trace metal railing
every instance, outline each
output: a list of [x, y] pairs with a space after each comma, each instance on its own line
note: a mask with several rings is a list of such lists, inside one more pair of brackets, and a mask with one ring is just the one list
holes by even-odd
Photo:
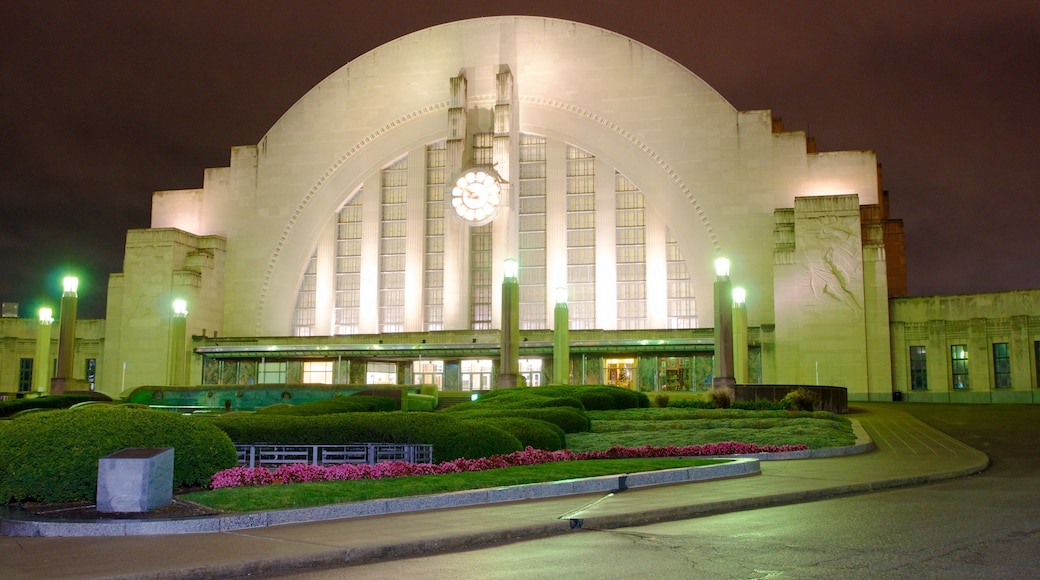
[[360, 464], [373, 464], [389, 461], [403, 461], [411, 463], [433, 463], [433, 446], [428, 444], [405, 444], [359, 443], [344, 445], [285, 445], [263, 444], [235, 444], [239, 465], [245, 467], [275, 467], [294, 463], [321, 465], [328, 465], [349, 463]]

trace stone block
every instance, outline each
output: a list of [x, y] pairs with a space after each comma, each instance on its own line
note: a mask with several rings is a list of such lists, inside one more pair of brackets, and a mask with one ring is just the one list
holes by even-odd
[[101, 458], [99, 464], [96, 505], [99, 512], [107, 513], [120, 512], [145, 512], [168, 505], [172, 500], [172, 487], [174, 464], [174, 450], [170, 448], [127, 448]]

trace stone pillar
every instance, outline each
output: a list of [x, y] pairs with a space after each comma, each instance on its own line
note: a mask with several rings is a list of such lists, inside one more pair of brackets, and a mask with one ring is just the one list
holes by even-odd
[[517, 277], [517, 262], [513, 260], [505, 260], [504, 275], [502, 286], [501, 331], [500, 363], [496, 383], [496, 388], [509, 388], [517, 386], [518, 382], [519, 350], [519, 283]]
[[170, 386], [187, 385], [186, 372], [186, 327], [187, 309], [185, 301], [179, 299], [173, 301], [173, 312], [170, 325], [170, 335], [168, 383]]
[[39, 312], [39, 323], [36, 344], [36, 350], [33, 370], [32, 389], [39, 393], [44, 393], [49, 390], [51, 360], [50, 353], [51, 327], [53, 320], [51, 308], [41, 308]]
[[553, 384], [569, 384], [570, 359], [569, 354], [569, 315], [567, 303], [566, 287], [557, 288], [556, 305], [554, 313], [553, 352]]
[[733, 299], [732, 314], [733, 338], [733, 376], [736, 384], [748, 384], [748, 338], [747, 311], [745, 301], [746, 294], [742, 288], [734, 288], [732, 294]]
[[71, 383], [73, 373], [75, 332], [78, 300], [77, 290], [78, 286], [78, 279], [70, 276], [63, 279], [64, 290], [61, 301], [58, 352], [57, 364], [54, 377], [51, 382], [51, 395], [58, 395], [64, 394], [67, 383]]
[[731, 389], [734, 383], [733, 370], [733, 341], [732, 296], [731, 283], [729, 275], [729, 261], [724, 258], [719, 258], [716, 262], [716, 277], [714, 285], [715, 322], [714, 331], [714, 369], [713, 390]]

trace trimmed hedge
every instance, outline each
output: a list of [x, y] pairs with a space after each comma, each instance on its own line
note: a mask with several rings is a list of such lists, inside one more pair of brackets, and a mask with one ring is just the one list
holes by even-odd
[[546, 399], [577, 399], [585, 410], [610, 410], [632, 408], [647, 408], [651, 405], [648, 396], [643, 393], [613, 386], [603, 385], [551, 385], [542, 387], [524, 387], [494, 390], [482, 393], [474, 405], [496, 405], [530, 407], [544, 406]]
[[353, 412], [390, 412], [395, 410], [396, 406], [395, 400], [387, 397], [369, 396], [349, 396], [345, 397], [334, 397], [329, 399], [298, 404], [276, 404], [256, 410], [262, 414], [309, 416]]
[[529, 446], [540, 450], [554, 451], [566, 448], [565, 433], [563, 429], [552, 423], [543, 420], [511, 416], [476, 418], [467, 421], [479, 422], [499, 428], [515, 436], [525, 448]]
[[174, 413], [121, 406], [98, 406], [35, 413], [9, 421], [0, 432], [0, 502], [22, 501], [63, 502], [95, 499], [99, 459], [124, 448], [174, 448], [174, 465], [173, 484], [175, 488], [206, 485], [214, 473], [237, 465], [237, 456], [231, 440], [218, 429], [204, 420]]
[[461, 419], [512, 417], [521, 417], [542, 420], [557, 425], [566, 433], [574, 433], [587, 432], [591, 430], [591, 421], [584, 411], [565, 406], [564, 407], [530, 408], [472, 408], [468, 411], [451, 414]]
[[435, 462], [450, 461], [461, 457], [471, 459], [518, 451], [524, 448], [516, 437], [503, 430], [488, 424], [463, 421], [464, 417], [433, 413], [392, 412], [388, 413], [345, 413], [304, 417], [269, 415], [216, 416], [209, 419], [214, 425], [224, 431], [235, 443], [305, 444], [395, 443], [432, 444]]
[[8, 417], [26, 409], [58, 409], [67, 408], [79, 403], [87, 401], [112, 401], [106, 395], [98, 394], [81, 394], [57, 395], [18, 399], [0, 402], [0, 417]]

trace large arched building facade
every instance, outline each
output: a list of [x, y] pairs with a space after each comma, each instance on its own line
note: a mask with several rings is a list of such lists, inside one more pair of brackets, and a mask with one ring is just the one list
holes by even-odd
[[[504, 260], [519, 261], [521, 368], [530, 384], [549, 380], [556, 288], [567, 288], [572, 345], [569, 375], [573, 382], [608, 382], [646, 390], [703, 388], [711, 376], [714, 258], [729, 257], [733, 283], [747, 289], [747, 318], [745, 382], [824, 384], [848, 387], [850, 400], [891, 400], [893, 385], [888, 298], [905, 293], [901, 222], [889, 218], [873, 151], [817, 152], [803, 132], [785, 132], [769, 111], [738, 111], [704, 81], [664, 55], [631, 39], [588, 25], [536, 17], [494, 17], [444, 24], [402, 37], [355, 59], [306, 93], [255, 146], [235, 147], [228, 167], [206, 170], [203, 188], [154, 193], [151, 228], [128, 232], [124, 271], [110, 278], [102, 389], [113, 394], [141, 384], [290, 382], [432, 381], [447, 389], [480, 389], [495, 385]], [[169, 303], [178, 296], [189, 301], [190, 372], [178, 378], [173, 373]], [[454, 188], [469, 176], [491, 190]]]

